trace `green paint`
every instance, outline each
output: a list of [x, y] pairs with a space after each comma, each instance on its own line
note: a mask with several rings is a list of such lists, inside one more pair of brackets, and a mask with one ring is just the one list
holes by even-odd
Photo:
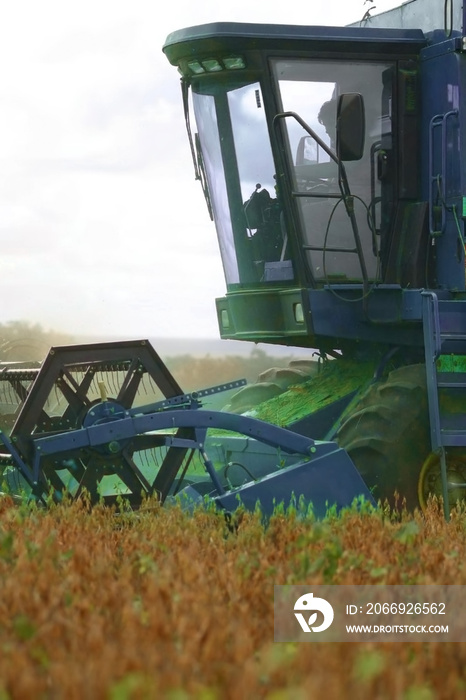
[[441, 355], [437, 362], [437, 370], [443, 372], [466, 372], [466, 355], [452, 355]]

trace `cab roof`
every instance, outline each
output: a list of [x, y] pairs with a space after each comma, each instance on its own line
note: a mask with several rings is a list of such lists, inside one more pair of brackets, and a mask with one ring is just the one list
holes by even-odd
[[175, 31], [166, 38], [163, 50], [171, 64], [177, 65], [178, 61], [197, 50], [229, 50], [233, 51], [261, 49], [306, 50], [328, 50], [330, 41], [342, 51], [351, 49], [364, 53], [369, 52], [394, 54], [403, 53], [415, 54], [428, 44], [425, 34], [419, 29], [394, 29], [350, 26], [342, 27], [267, 24], [227, 22], [219, 22], [194, 26]]

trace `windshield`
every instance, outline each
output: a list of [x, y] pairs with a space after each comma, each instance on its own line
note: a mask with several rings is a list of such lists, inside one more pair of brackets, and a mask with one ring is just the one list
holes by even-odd
[[217, 86], [208, 95], [203, 84], [203, 95], [194, 88], [193, 99], [196, 121], [202, 146], [202, 152], [227, 284], [255, 284], [265, 282], [285, 282], [293, 279], [292, 263], [287, 257], [287, 240], [281, 208], [278, 201], [276, 189], [275, 170], [261, 89], [257, 81], [245, 85]]
[[236, 257], [225, 175], [224, 172], [214, 96], [194, 94], [194, 112], [201, 139], [203, 164], [205, 169], [212, 206], [214, 219], [216, 224], [224, 270], [227, 281], [239, 282], [239, 272]]
[[357, 281], [363, 278], [361, 257], [356, 252], [355, 233], [344, 204], [339, 179], [340, 174], [338, 166], [303, 125], [303, 120], [325, 145], [335, 152], [337, 147], [337, 105], [340, 94], [355, 93], [363, 96], [365, 116], [365, 131], [364, 150], [362, 158], [344, 163], [356, 221], [356, 235], [360, 236], [365, 267], [369, 278], [376, 279], [378, 275], [379, 249], [379, 238], [385, 214], [382, 189], [384, 173], [381, 166], [384, 153], [391, 149], [391, 65], [384, 63], [339, 61], [293, 60], [273, 60], [273, 69], [283, 111], [296, 113], [300, 119], [290, 116], [283, 120], [292, 188], [299, 214], [302, 236], [302, 246], [314, 279], [325, 281]]

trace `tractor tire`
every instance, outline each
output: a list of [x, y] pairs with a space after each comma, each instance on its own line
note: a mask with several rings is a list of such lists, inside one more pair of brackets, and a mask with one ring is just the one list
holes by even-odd
[[242, 388], [231, 397], [230, 403], [223, 408], [223, 410], [233, 413], [241, 414], [254, 409], [259, 404], [277, 396], [283, 392], [283, 388], [272, 382], [261, 382], [254, 384], [248, 385]]
[[431, 451], [431, 446], [425, 370], [424, 364], [406, 366], [393, 370], [386, 380], [371, 385], [341, 426], [336, 435], [337, 444], [346, 450], [375, 498], [383, 502], [387, 499], [392, 506], [396, 503], [395, 492], [399, 494], [401, 503], [404, 497], [409, 511], [419, 506], [418, 489], [420, 476], [423, 465]]
[[288, 367], [271, 367], [260, 374], [254, 384], [249, 384], [241, 389], [232, 396], [229, 403], [222, 410], [240, 414], [254, 410], [258, 405], [275, 397], [287, 391], [291, 386], [295, 386], [310, 380], [318, 371], [318, 362], [314, 360], [291, 360]]

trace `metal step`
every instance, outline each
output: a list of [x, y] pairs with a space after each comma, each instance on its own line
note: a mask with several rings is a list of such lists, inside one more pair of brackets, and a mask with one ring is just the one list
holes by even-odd
[[449, 330], [448, 332], [440, 330], [440, 336], [442, 339], [449, 340], [457, 341], [466, 340], [466, 336], [463, 332]]
[[440, 343], [439, 354], [448, 355], [466, 355], [466, 338], [461, 337], [450, 334], [446, 335], [444, 334], [439, 337]]
[[442, 445], [447, 446], [455, 446], [459, 447], [466, 446], [466, 416], [463, 414], [440, 414], [440, 432]]
[[461, 434], [466, 434], [466, 416], [462, 413], [442, 413], [441, 416], [440, 426], [442, 431], [449, 432], [453, 432], [455, 431]]
[[466, 388], [466, 372], [437, 372], [437, 386], [440, 388]]
[[466, 300], [438, 300], [438, 319], [440, 335], [442, 339], [449, 340], [466, 340]]
[[450, 431], [446, 430], [442, 430], [441, 432], [442, 442], [443, 447], [466, 447], [466, 432]]

